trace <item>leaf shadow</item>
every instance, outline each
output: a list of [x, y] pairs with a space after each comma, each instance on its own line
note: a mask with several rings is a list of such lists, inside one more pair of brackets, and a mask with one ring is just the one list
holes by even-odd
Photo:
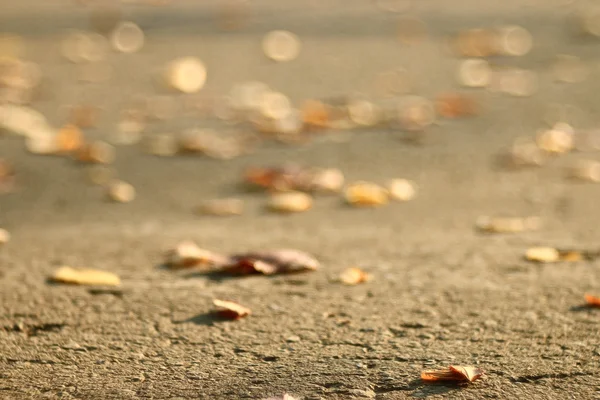
[[569, 311], [574, 312], [586, 312], [584, 311], [591, 312], [599, 312], [600, 308], [587, 304], [582, 304], [570, 307]]
[[467, 385], [465, 383], [445, 382], [423, 383], [423, 381], [419, 379], [415, 379], [408, 385], [416, 387], [411, 397], [418, 398], [427, 398], [433, 396], [437, 396], [441, 395], [448, 396], [452, 396], [451, 393], [461, 389]]
[[200, 314], [194, 316], [183, 320], [173, 320], [172, 323], [175, 324], [181, 324], [192, 323], [196, 325], [203, 326], [212, 326], [219, 322], [223, 322], [227, 321], [227, 319], [219, 316], [219, 315], [213, 312], [209, 312]]

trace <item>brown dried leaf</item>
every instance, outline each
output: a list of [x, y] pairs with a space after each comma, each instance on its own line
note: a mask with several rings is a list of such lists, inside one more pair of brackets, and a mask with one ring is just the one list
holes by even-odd
[[345, 269], [340, 275], [340, 282], [347, 285], [355, 285], [369, 281], [372, 276], [359, 268], [353, 267]]
[[267, 275], [279, 273], [292, 273], [316, 270], [319, 266], [319, 262], [312, 256], [307, 253], [298, 250], [288, 249], [275, 250], [258, 252], [252, 252], [244, 254], [234, 255], [231, 258], [231, 264], [225, 268], [226, 272], [237, 274], [242, 274], [261, 273]]
[[558, 249], [551, 247], [534, 247], [527, 250], [525, 257], [527, 260], [532, 261], [545, 263], [560, 262], [578, 262], [586, 260], [591, 261], [599, 257], [598, 252], [589, 251], [572, 249]]
[[310, 175], [307, 169], [298, 165], [290, 163], [275, 167], [251, 167], [246, 170], [244, 175], [244, 179], [247, 183], [267, 189], [276, 191], [305, 190], [310, 187]]
[[294, 213], [306, 211], [312, 207], [313, 200], [309, 194], [297, 191], [290, 191], [283, 193], [276, 193], [272, 194], [268, 202], [268, 208], [274, 212], [285, 213]]
[[589, 294], [585, 294], [584, 297], [586, 302], [588, 306], [595, 307], [600, 307], [600, 297], [594, 296]]
[[218, 308], [216, 313], [223, 318], [234, 320], [240, 319], [247, 316], [251, 314], [251, 310], [239, 304], [234, 302], [215, 299], [212, 303]]
[[200, 248], [193, 241], [183, 241], [174, 248], [166, 252], [165, 257], [165, 264], [171, 268], [181, 268], [200, 267], [205, 268], [220, 267], [229, 263], [229, 258], [225, 256]]
[[116, 286], [120, 285], [120, 278], [115, 274], [109, 272], [90, 269], [75, 269], [67, 266], [59, 268], [51, 277], [50, 280], [55, 282], [82, 285], [93, 285]]
[[421, 372], [421, 379], [426, 382], [444, 382], [442, 381], [451, 382], [472, 382], [480, 378], [484, 375], [484, 371], [478, 368], [470, 366], [450, 366], [446, 369], [436, 370], [426, 370]]
[[345, 191], [344, 196], [348, 204], [354, 206], [363, 207], [367, 206], [370, 207], [383, 205], [389, 203], [389, 192], [383, 187], [374, 183], [362, 181], [358, 181], [348, 186]]

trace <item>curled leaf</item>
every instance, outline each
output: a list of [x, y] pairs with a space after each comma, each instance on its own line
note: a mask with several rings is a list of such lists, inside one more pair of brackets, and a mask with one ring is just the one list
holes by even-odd
[[65, 266], [58, 269], [50, 278], [51, 281], [61, 283], [84, 285], [113, 286], [118, 286], [121, 282], [119, 277], [115, 274], [109, 272], [90, 269], [76, 269], [66, 266]]
[[260, 273], [268, 275], [279, 273], [292, 273], [315, 270], [319, 267], [319, 262], [312, 256], [307, 253], [298, 250], [290, 249], [280, 249], [260, 252], [251, 252], [243, 254], [233, 255], [231, 258], [231, 264], [224, 269], [228, 272], [238, 274]]
[[353, 267], [345, 269], [340, 275], [340, 282], [347, 285], [355, 285], [369, 281], [372, 278], [369, 274], [359, 268]]
[[449, 368], [437, 370], [426, 370], [421, 372], [421, 379], [426, 382], [472, 382], [480, 378], [484, 375], [484, 371], [478, 368], [470, 366], [449, 366]]
[[183, 241], [174, 248], [168, 251], [165, 256], [165, 264], [172, 268], [209, 267], [217, 267], [225, 265], [229, 263], [229, 258], [225, 256], [200, 248], [193, 241]]
[[586, 302], [588, 306], [593, 307], [600, 307], [600, 297], [594, 296], [589, 294], [585, 294], [584, 297]]
[[251, 314], [251, 310], [239, 304], [234, 302], [215, 299], [213, 303], [217, 308], [216, 313], [223, 318], [235, 320], [245, 317]]

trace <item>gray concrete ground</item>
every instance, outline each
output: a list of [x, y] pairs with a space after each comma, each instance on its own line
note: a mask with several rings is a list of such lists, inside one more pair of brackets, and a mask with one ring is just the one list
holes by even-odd
[[[261, 79], [296, 100], [367, 90], [378, 72], [401, 66], [408, 70], [416, 93], [427, 97], [457, 87], [454, 77], [458, 61], [443, 47], [444, 36], [460, 28], [502, 23], [520, 23], [534, 35], [535, 45], [529, 56], [497, 62], [534, 69], [539, 75], [539, 92], [521, 99], [476, 90], [484, 111], [474, 119], [444, 122], [430, 129], [422, 146], [406, 144], [401, 133], [386, 130], [338, 134], [343, 140], [320, 139], [303, 146], [264, 144], [255, 153], [228, 162], [195, 157], [155, 158], [134, 146], [119, 147], [115, 165], [121, 177], [136, 186], [139, 195], [130, 205], [105, 202], [102, 189], [87, 184], [83, 169], [64, 158], [34, 156], [25, 152], [21, 138], [1, 137], [0, 155], [16, 165], [21, 190], [0, 196], [0, 224], [12, 233], [12, 240], [0, 250], [0, 398], [134, 399], [258, 399], [286, 392], [303, 399], [506, 398], [556, 399], [600, 397], [598, 311], [581, 307], [584, 292], [600, 292], [599, 262], [535, 266], [522, 260], [523, 251], [534, 244], [597, 249], [599, 236], [599, 186], [566, 182], [562, 168], [578, 158], [600, 159], [598, 154], [571, 153], [537, 169], [509, 173], [493, 168], [493, 157], [517, 136], [532, 135], [543, 126], [545, 111], [554, 103], [575, 105], [568, 119], [578, 130], [598, 124], [598, 43], [574, 37], [567, 27], [567, 15], [583, 3], [537, 2], [441, 2], [431, 0], [415, 4], [414, 13], [428, 25], [428, 36], [422, 43], [403, 47], [393, 37], [395, 17], [375, 9], [371, 2], [256, 2], [247, 28], [227, 34], [212, 25], [211, 4], [196, 8], [182, 3], [169, 9], [129, 7], [129, 16], [147, 31], [147, 45], [140, 54], [110, 56], [115, 71], [109, 85], [82, 85], [73, 80], [77, 67], [62, 60], [57, 47], [63, 28], [85, 26], [82, 9], [71, 4], [28, 2], [8, 2], [0, 27], [26, 35], [29, 58], [41, 65], [47, 79], [46, 96], [34, 105], [58, 125], [64, 117], [62, 105], [85, 102], [105, 108], [99, 127], [88, 134], [99, 138], [114, 128], [119, 109], [143, 95], [157, 92], [152, 83], [157, 69], [176, 55], [199, 55], [209, 70], [208, 93], [225, 94], [235, 82]], [[349, 180], [415, 179], [420, 189], [415, 201], [371, 210], [348, 209], [338, 197], [319, 197], [313, 210], [289, 217], [265, 213], [263, 195], [242, 192], [237, 184], [244, 166], [280, 163], [287, 160], [341, 168]], [[183, 239], [193, 239], [205, 248], [223, 252], [288, 246], [313, 253], [323, 262], [320, 271], [301, 275], [217, 280], [196, 274], [159, 269], [163, 251]], [[124, 286], [120, 292], [99, 292], [83, 287], [49, 285], [45, 279], [59, 264], [112, 270], [121, 276]], [[543, 216], [545, 224], [541, 231], [508, 236], [482, 236], [472, 229], [477, 216], [492, 214]], [[264, 31], [282, 27], [298, 32], [304, 45], [299, 59], [279, 66], [263, 58], [259, 43]], [[486, 378], [466, 387], [421, 384], [419, 371], [451, 364], [474, 364], [488, 371]], [[228, 195], [242, 196], [249, 205], [244, 216], [222, 219], [194, 216], [190, 210], [204, 199]], [[580, 56], [591, 70], [585, 82], [568, 85], [553, 82], [549, 65], [557, 52]], [[254, 310], [252, 316], [236, 322], [218, 322], [209, 317], [213, 297], [234, 299]], [[374, 276], [372, 282], [349, 288], [333, 281], [348, 266], [360, 266]], [[149, 127], [149, 132], [174, 132], [204, 121], [187, 116]]]

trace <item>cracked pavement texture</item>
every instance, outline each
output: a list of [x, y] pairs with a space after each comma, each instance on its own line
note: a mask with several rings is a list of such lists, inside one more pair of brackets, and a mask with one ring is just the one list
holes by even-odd
[[[381, 71], [403, 65], [412, 76], [415, 92], [426, 97], [456, 87], [453, 75], [458, 62], [443, 49], [443, 38], [460, 28], [502, 23], [520, 23], [534, 35], [534, 49], [526, 57], [501, 61], [539, 72], [539, 91], [530, 98], [514, 98], [478, 91], [484, 111], [474, 119], [445, 122], [431, 128], [422, 147], [405, 144], [399, 133], [387, 131], [340, 133], [341, 140], [323, 138], [302, 147], [265, 145], [252, 154], [228, 162], [192, 157], [154, 158], [134, 146], [119, 147], [116, 164], [120, 177], [136, 186], [138, 197], [130, 204], [107, 203], [100, 188], [87, 185], [83, 169], [64, 159], [28, 155], [20, 139], [1, 136], [0, 156], [15, 164], [21, 190], [0, 197], [0, 225], [11, 232], [12, 240], [0, 250], [0, 398], [11, 399], [259, 399], [287, 392], [301, 399], [480, 399], [484, 398], [589, 399], [600, 397], [598, 311], [581, 307], [584, 292], [600, 293], [599, 261], [535, 266], [522, 260], [523, 251], [534, 244], [597, 249], [600, 237], [599, 186], [566, 182], [562, 168], [580, 157], [599, 159], [600, 154], [568, 154], [541, 168], [515, 172], [493, 169], [492, 158], [518, 136], [536, 134], [549, 104], [574, 104], [578, 111], [569, 122], [579, 129], [597, 124], [599, 81], [597, 43], [577, 40], [566, 29], [568, 15], [577, 5], [556, 1], [460, 2], [422, 1], [412, 11], [428, 25], [428, 38], [421, 44], [401, 47], [393, 37], [395, 18], [362, 1], [289, 2], [257, 1], [248, 29], [224, 34], [207, 25], [213, 1], [198, 7], [187, 1], [167, 9], [128, 6], [130, 18], [140, 23], [148, 38], [145, 50], [132, 56], [112, 55], [114, 79], [100, 87], [73, 83], [74, 66], [60, 59], [58, 43], [64, 28], [87, 25], [83, 9], [63, 0], [41, 4], [29, 0], [8, 3], [0, 19], [5, 29], [27, 35], [28, 58], [39, 63], [48, 79], [48, 96], [34, 105], [56, 124], [63, 120], [61, 105], [86, 101], [105, 109], [99, 127], [88, 134], [101, 137], [114, 126], [120, 107], [155, 90], [151, 85], [154, 70], [178, 54], [201, 56], [209, 68], [208, 93], [226, 93], [235, 82], [259, 78], [297, 100], [362, 90]], [[264, 213], [264, 195], [240, 192], [237, 184], [244, 166], [274, 164], [289, 160], [343, 170], [348, 180], [385, 180], [398, 177], [416, 180], [420, 190], [414, 201], [371, 210], [349, 209], [336, 197], [318, 197], [312, 210], [300, 215], [283, 216]], [[217, 280], [184, 271], [176, 272], [158, 269], [163, 251], [184, 239], [194, 240], [203, 248], [225, 252], [291, 246], [314, 254], [323, 263], [320, 271], [300, 275]], [[48, 284], [45, 279], [59, 264], [113, 271], [124, 281], [118, 292]], [[259, 47], [261, 34], [280, 27], [296, 31], [304, 44], [301, 56], [291, 64], [275, 65], [264, 60]], [[543, 230], [514, 235], [480, 235], [472, 228], [478, 215], [543, 216]], [[423, 385], [418, 378], [421, 369], [473, 363], [487, 371], [487, 377], [468, 386]], [[591, 69], [587, 82], [560, 86], [552, 81], [548, 66], [556, 53], [577, 54]], [[231, 218], [204, 218], [193, 215], [191, 209], [204, 199], [237, 194], [248, 202], [246, 214]], [[213, 298], [231, 299], [251, 308], [254, 314], [240, 321], [220, 322], [209, 318]], [[349, 266], [359, 266], [374, 276], [372, 282], [348, 288], [335, 282], [336, 275]], [[179, 118], [148, 128], [153, 131], [176, 131], [200, 120]]]

